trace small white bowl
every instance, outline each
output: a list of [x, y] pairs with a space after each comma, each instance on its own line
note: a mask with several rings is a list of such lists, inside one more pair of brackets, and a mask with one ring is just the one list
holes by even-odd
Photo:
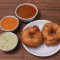
[[[19, 24], [19, 20], [14, 16], [7, 16], [3, 18], [2, 18], [0, 22], [0, 28], [4, 31], [8, 31], [6, 32], [10, 31], [13, 32], [14, 31], [18, 28]], [[17, 19], [18, 23], [16, 27], [14, 29], [10, 30], [6, 30], [1, 27], [1, 21], [6, 18], [8, 17], [13, 17]]]
[[0, 35], [2, 35], [6, 33], [10, 33], [13, 34], [17, 37], [17, 41], [15, 46], [14, 47], [10, 49], [6, 49], [6, 50], [0, 48], [1, 51], [7, 52], [11, 51], [15, 49], [18, 43], [18, 39], [17, 35], [12, 32], [5, 32]]
[[[32, 4], [28, 3], [25, 3], [18, 5], [16, 9], [15, 8], [15, 13], [18, 18], [22, 21], [25, 22], [29, 22], [33, 20], [34, 20], [38, 13], [38, 10], [36, 6]], [[23, 5], [29, 5], [33, 6], [36, 10], [36, 14], [32, 17], [30, 18], [25, 19], [27, 18], [20, 18], [22, 17], [18, 16], [17, 11], [17, 9], [21, 6]]]

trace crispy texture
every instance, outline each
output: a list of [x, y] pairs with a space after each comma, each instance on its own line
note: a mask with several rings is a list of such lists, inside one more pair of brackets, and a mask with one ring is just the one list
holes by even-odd
[[[37, 26], [35, 25], [36, 26], [29, 27], [23, 30], [21, 34], [21, 39], [22, 41], [26, 46], [33, 47], [33, 48], [39, 46], [41, 44], [42, 44], [43, 41], [42, 34]], [[31, 37], [31, 35], [32, 35], [32, 36]]]
[[[48, 46], [49, 45], [55, 45], [59, 43], [60, 41], [60, 25], [59, 25], [56, 23], [46, 23], [43, 27], [42, 31], [44, 40], [46, 45]], [[51, 33], [54, 32], [55, 32], [55, 34]]]

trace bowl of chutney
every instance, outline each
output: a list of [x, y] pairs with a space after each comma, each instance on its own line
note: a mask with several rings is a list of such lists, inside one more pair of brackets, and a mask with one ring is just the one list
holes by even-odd
[[18, 5], [15, 11], [16, 16], [22, 21], [26, 22], [30, 22], [30, 21], [34, 20], [38, 13], [38, 10], [36, 6], [32, 4], [29, 3], [26, 3]]

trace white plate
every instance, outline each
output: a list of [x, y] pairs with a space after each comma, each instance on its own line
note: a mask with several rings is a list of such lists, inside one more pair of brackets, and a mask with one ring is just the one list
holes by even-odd
[[[24, 48], [30, 53], [36, 56], [38, 56], [45, 57], [50, 56], [58, 52], [60, 48], [59, 49], [60, 45], [59, 44], [55, 46], [47, 46], [44, 44], [43, 44], [36, 48], [32, 48], [28, 47], [27, 46], [23, 44]], [[28, 27], [30, 27], [34, 25], [37, 25], [39, 28], [41, 32], [42, 30], [42, 28], [45, 23], [50, 22], [52, 21], [42, 20], [37, 20], [35, 21], [34, 21], [28, 24], [24, 27], [24, 29]]]

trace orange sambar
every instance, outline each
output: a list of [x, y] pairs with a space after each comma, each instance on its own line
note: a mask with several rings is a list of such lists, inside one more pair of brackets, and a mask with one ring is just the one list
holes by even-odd
[[35, 7], [34, 7], [31, 5], [24, 5], [20, 6], [17, 10], [17, 15], [22, 18], [27, 18], [25, 19], [33, 17], [36, 13], [37, 12]]
[[16, 18], [12, 17], [8, 17], [4, 18], [1, 22], [1, 27], [5, 30], [12, 30], [17, 27], [18, 23], [18, 20]]

